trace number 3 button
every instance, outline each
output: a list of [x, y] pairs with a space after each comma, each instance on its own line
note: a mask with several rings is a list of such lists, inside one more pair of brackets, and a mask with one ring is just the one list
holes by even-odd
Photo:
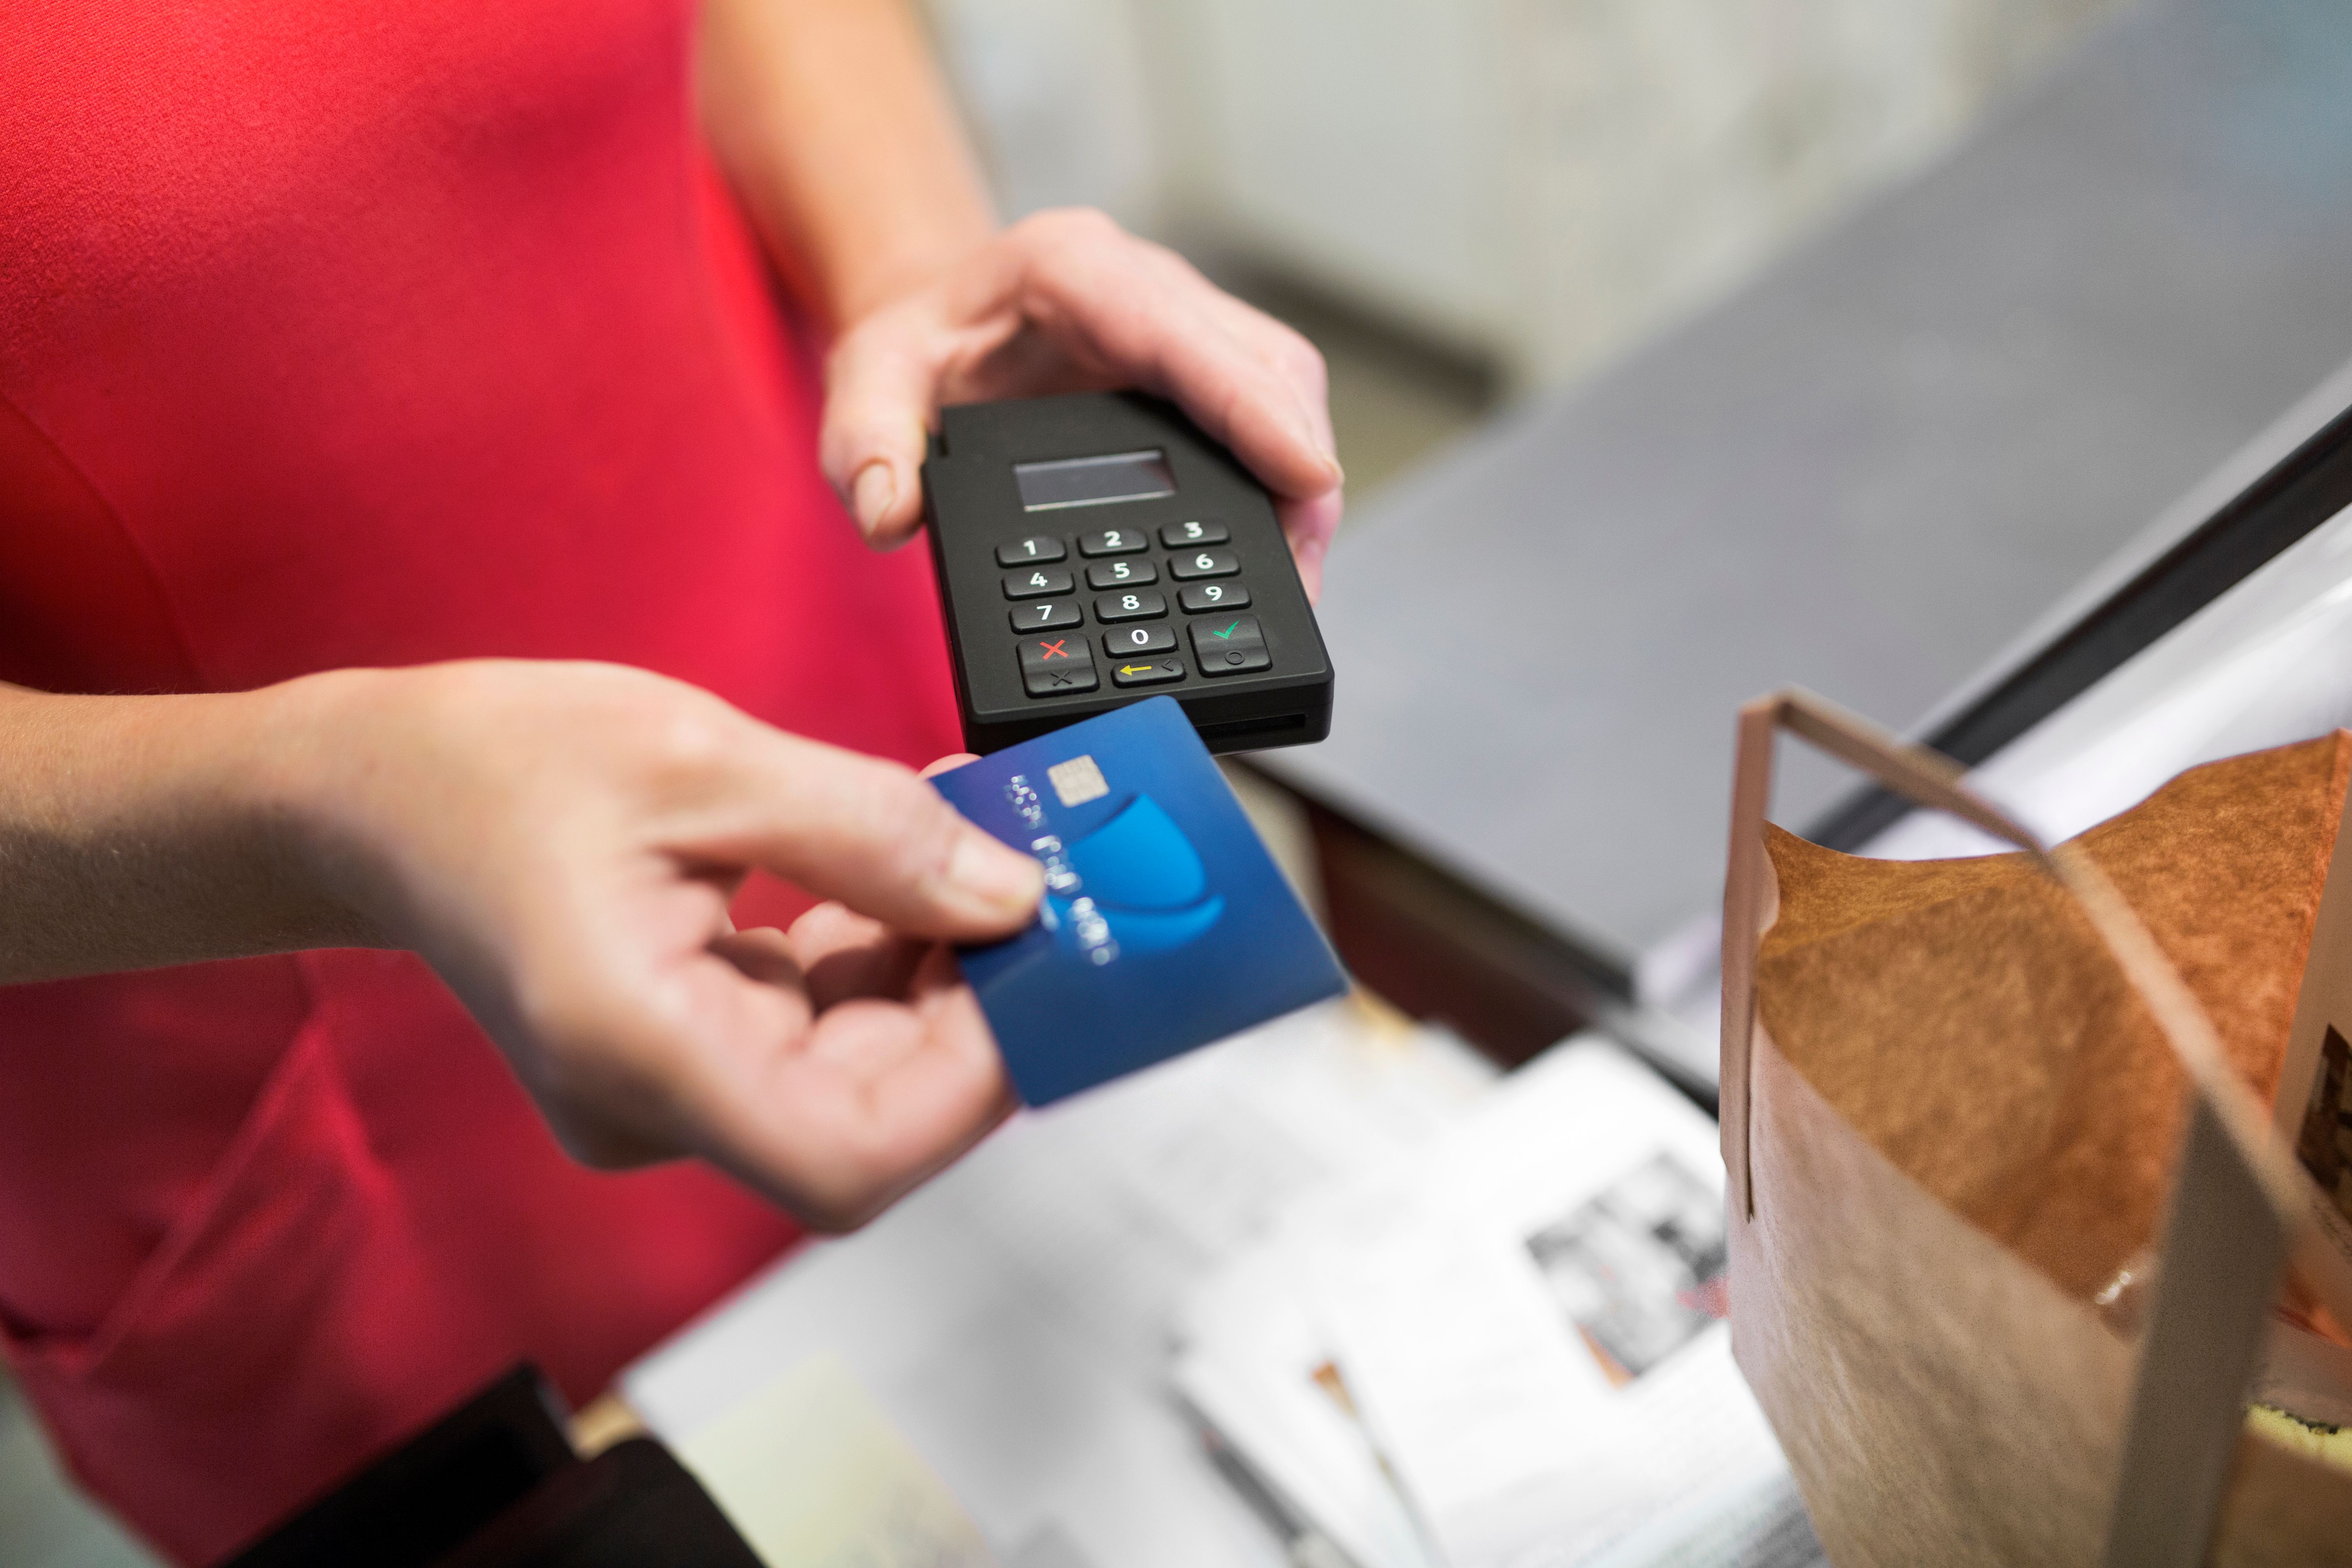
[[1270, 658], [1257, 618], [1244, 615], [1222, 623], [1219, 616], [1192, 622], [1190, 628], [1194, 652], [1204, 676], [1213, 678], [1265, 669], [1270, 666]]

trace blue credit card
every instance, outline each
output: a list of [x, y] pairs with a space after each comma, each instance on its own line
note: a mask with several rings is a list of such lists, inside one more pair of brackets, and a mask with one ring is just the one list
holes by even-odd
[[1047, 889], [1037, 923], [1009, 941], [959, 950], [962, 971], [978, 995], [1016, 1089], [1028, 1105], [1043, 1105], [1342, 992], [1347, 984], [1334, 954], [1276, 868], [1177, 701], [1163, 695], [1069, 727], [936, 776], [935, 788], [970, 819], [1045, 866]]

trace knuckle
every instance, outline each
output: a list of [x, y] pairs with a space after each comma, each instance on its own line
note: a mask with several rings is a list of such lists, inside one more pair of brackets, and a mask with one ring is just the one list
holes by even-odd
[[877, 794], [874, 800], [876, 840], [883, 846], [891, 879], [918, 893], [929, 890], [945, 879], [959, 834], [958, 819], [928, 790], [896, 787]]
[[1101, 209], [1090, 206], [1068, 206], [1043, 210], [1024, 219], [1014, 226], [1024, 238], [1055, 248], [1072, 246], [1097, 246], [1127, 237], [1121, 226]]
[[1328, 386], [1328, 365], [1324, 355], [1310, 342], [1292, 329], [1285, 327], [1278, 352], [1278, 365], [1285, 374], [1298, 381], [1319, 395]]

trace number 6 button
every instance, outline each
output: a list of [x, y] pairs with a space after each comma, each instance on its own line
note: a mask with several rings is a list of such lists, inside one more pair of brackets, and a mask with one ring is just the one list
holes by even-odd
[[1228, 576], [1237, 574], [1240, 569], [1237, 556], [1231, 550], [1202, 550], [1179, 552], [1171, 558], [1171, 574], [1178, 580]]

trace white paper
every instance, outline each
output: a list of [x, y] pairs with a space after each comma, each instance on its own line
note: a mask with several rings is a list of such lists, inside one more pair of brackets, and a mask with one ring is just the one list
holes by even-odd
[[[1736, 1479], [1767, 1474], [1780, 1463], [1777, 1445], [1730, 1357], [1727, 1326], [1705, 1315], [1706, 1289], [1674, 1292], [1642, 1270], [1672, 1268], [1685, 1245], [1716, 1261], [1689, 1278], [1720, 1279], [1721, 1170], [1714, 1123], [1616, 1047], [1592, 1041], [1563, 1047], [1511, 1080], [1492, 1104], [1427, 1155], [1412, 1197], [1369, 1232], [1327, 1243], [1317, 1259], [1318, 1304], [1348, 1385], [1423, 1525], [1452, 1568], [1545, 1568], [1579, 1563], [1648, 1520]], [[1614, 1283], [1599, 1294], [1588, 1287], [1596, 1270]]]
[[781, 1264], [624, 1373], [623, 1393], [664, 1440], [680, 1445], [819, 1352], [836, 1355], [1006, 1560], [1023, 1542], [1052, 1537], [1105, 1568], [1283, 1567], [1281, 1546], [1205, 1458], [1194, 1423], [1169, 1390], [1171, 1310], [1184, 1290], [1264, 1233], [1284, 1200], [1424, 1140], [1475, 1102], [1493, 1074], [1437, 1033], [1374, 1028], [1360, 1009], [1340, 1004], [1305, 1013], [1034, 1115], [1025, 1115], [856, 1236], [815, 1245]]

